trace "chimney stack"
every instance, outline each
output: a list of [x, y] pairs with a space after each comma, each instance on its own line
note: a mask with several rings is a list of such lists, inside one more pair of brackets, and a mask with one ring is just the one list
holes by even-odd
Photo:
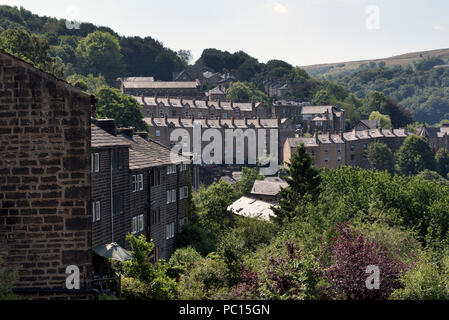
[[95, 124], [103, 130], [114, 136], [116, 136], [117, 135], [117, 131], [116, 124], [114, 119], [97, 119], [95, 122]]

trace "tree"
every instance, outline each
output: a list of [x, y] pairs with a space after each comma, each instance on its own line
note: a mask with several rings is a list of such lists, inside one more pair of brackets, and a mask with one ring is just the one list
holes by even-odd
[[49, 52], [50, 48], [46, 39], [36, 35], [31, 35], [29, 32], [22, 28], [17, 28], [11, 27], [0, 34], [0, 48], [32, 64], [36, 67], [61, 78], [64, 74], [64, 66], [61, 59], [50, 57]]
[[269, 104], [269, 99], [267, 95], [261, 91], [257, 89], [253, 83], [245, 82], [233, 82], [227, 90], [227, 99], [231, 101], [240, 102], [253, 102], [251, 101], [263, 103], [267, 105]]
[[177, 296], [177, 283], [167, 275], [169, 265], [163, 262], [159, 262], [155, 264], [152, 263], [152, 253], [154, 249], [154, 243], [146, 241], [146, 237], [143, 235], [136, 237], [130, 234], [126, 237], [131, 246], [132, 260], [123, 262], [124, 278], [122, 282], [123, 296], [127, 299], [143, 299], [162, 300], [175, 299]]
[[393, 292], [391, 299], [396, 300], [449, 300], [449, 256], [443, 258], [442, 262], [437, 264], [427, 257], [426, 256], [422, 256], [414, 267], [405, 274], [401, 276], [400, 281], [403, 288], [397, 290]]
[[298, 203], [303, 197], [307, 196], [314, 201], [318, 198], [321, 179], [319, 172], [313, 165], [313, 158], [307, 153], [305, 145], [301, 144], [292, 155], [289, 163], [287, 163], [286, 176], [287, 188], [281, 190], [280, 195], [279, 206], [273, 208], [279, 222], [286, 218], [291, 219], [295, 213], [295, 208]]
[[370, 144], [368, 148], [367, 155], [369, 161], [373, 169], [381, 171], [387, 171], [394, 174], [394, 157], [392, 152], [390, 148], [386, 145], [382, 143], [378, 142], [373, 142], [375, 143]]
[[86, 91], [94, 95], [96, 91], [102, 87], [107, 86], [107, 82], [106, 81], [102, 75], [95, 77], [91, 74], [87, 75], [89, 76], [85, 76], [78, 74], [73, 74], [67, 78], [67, 81], [73, 85], [81, 88], [81, 89]]
[[122, 60], [122, 56], [120, 52], [120, 46], [118, 38], [107, 32], [103, 32], [97, 30], [80, 41], [76, 49], [76, 53], [80, 66], [81, 73], [86, 74], [91, 73], [97, 76], [101, 74], [105, 77], [106, 81], [111, 84], [124, 72], [124, 66]]
[[436, 163], [436, 168], [438, 173], [445, 178], [448, 177], [449, 171], [449, 152], [445, 149], [440, 149], [437, 153], [435, 157]]
[[246, 197], [250, 196], [251, 192], [252, 189], [256, 180], [263, 180], [264, 176], [260, 175], [258, 171], [258, 169], [252, 169], [244, 167], [242, 170], [242, 176], [241, 180], [237, 182], [238, 190], [241, 196], [245, 196]]
[[207, 188], [202, 188], [194, 197], [195, 205], [197, 209], [198, 223], [207, 233], [213, 240], [217, 240], [223, 231], [231, 226], [234, 220], [231, 212], [229, 212], [227, 208], [236, 200], [237, 196], [235, 189], [227, 183], [222, 181], [213, 184]]
[[[324, 272], [324, 277], [328, 280], [331, 285], [331, 296], [347, 300], [388, 299], [393, 291], [400, 288], [399, 277], [406, 267], [402, 262], [391, 256], [387, 248], [380, 245], [375, 241], [366, 240], [362, 235], [358, 234], [347, 225], [341, 225], [337, 227], [338, 235], [328, 246], [331, 253], [331, 265]], [[370, 275], [367, 271], [369, 266], [375, 266], [380, 273], [380, 288], [375, 290], [370, 290], [367, 285], [367, 280]]]
[[403, 144], [400, 149], [396, 154], [397, 164], [399, 172], [405, 175], [413, 175], [417, 174], [426, 169], [434, 171], [435, 167], [435, 161], [433, 152], [426, 138], [413, 135], [406, 138]]
[[377, 111], [373, 111], [370, 116], [369, 119], [370, 120], [379, 120], [382, 128], [385, 129], [390, 129], [392, 128], [392, 124], [391, 119], [389, 115], [384, 115]]
[[102, 87], [96, 91], [95, 95], [98, 100], [97, 105], [97, 117], [111, 118], [115, 119], [118, 126], [121, 127], [133, 127], [139, 130], [147, 130], [147, 125], [143, 120], [143, 116], [141, 112], [141, 108], [137, 101], [133, 98], [120, 92], [118, 89], [107, 87]]
[[192, 53], [190, 50], [186, 50], [182, 49], [178, 51], [177, 54], [185, 64], [187, 66], [189, 65], [193, 58]]

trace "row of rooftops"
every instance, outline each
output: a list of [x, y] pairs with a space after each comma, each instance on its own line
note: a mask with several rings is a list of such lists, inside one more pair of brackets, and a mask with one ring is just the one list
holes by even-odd
[[[184, 161], [188, 161], [188, 159], [182, 157], [171, 153], [171, 149], [148, 138], [148, 133], [134, 133], [134, 128], [115, 128], [115, 121], [112, 119], [100, 119], [91, 124], [91, 147], [93, 150], [119, 148], [129, 148], [129, 166], [130, 170], [136, 170], [178, 164]], [[103, 130], [100, 126], [104, 128], [110, 132]]]
[[117, 81], [126, 89], [197, 89], [201, 87], [201, 83], [197, 80], [193, 81], [157, 81], [152, 77], [129, 77], [127, 78], [118, 78]]
[[404, 138], [410, 135], [406, 129], [399, 129], [387, 130], [379, 128], [380, 129], [374, 129], [359, 131], [354, 130], [350, 132], [346, 132], [338, 134], [316, 134], [312, 137], [306, 137], [288, 138], [291, 147], [297, 147], [304, 143], [306, 147], [314, 147], [318, 146], [322, 144], [343, 144], [346, 142], [365, 140], [376, 138]]
[[202, 128], [215, 128], [219, 129], [224, 128], [247, 129], [251, 128], [254, 129], [263, 128], [267, 129], [274, 128], [278, 128], [287, 122], [289, 119], [264, 119], [260, 118], [256, 119], [219, 119], [215, 120], [207, 119], [183, 118], [180, 117], [176, 118], [159, 118], [152, 117], [143, 119], [150, 127], [154, 127], [193, 128], [194, 123], [200, 123]]
[[203, 109], [207, 110], [214, 109], [234, 111], [236, 110], [245, 111], [251, 111], [261, 106], [261, 103], [255, 103], [227, 102], [215, 101], [201, 100], [197, 100], [178, 98], [172, 98], [168, 97], [164, 98], [154, 97], [138, 97], [134, 96], [133, 98], [137, 100], [137, 102], [143, 106], [147, 106], [154, 107], [158, 106], [163, 107], [167, 106], [169, 107], [178, 108]]

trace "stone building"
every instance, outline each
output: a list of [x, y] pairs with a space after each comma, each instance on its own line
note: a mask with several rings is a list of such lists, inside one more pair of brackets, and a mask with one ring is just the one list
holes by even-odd
[[341, 108], [337, 106], [303, 106], [300, 113], [299, 120], [302, 125], [303, 132], [312, 133], [325, 133], [329, 132], [334, 134], [346, 131], [345, 130], [345, 111]]
[[264, 82], [265, 90], [267, 93], [269, 97], [281, 98], [285, 96], [290, 90], [291, 89], [290, 85], [286, 82], [282, 80], [278, 79], [270, 79]]
[[336, 134], [345, 131], [345, 112], [340, 106], [313, 106], [307, 102], [299, 102], [283, 100], [275, 100], [272, 105], [272, 116], [275, 118], [282, 118], [282, 117], [294, 119], [301, 127], [302, 133], [329, 133]]
[[[262, 151], [266, 154], [270, 153], [270, 134], [273, 130], [278, 132], [278, 141], [277, 139], [279, 158], [279, 164], [283, 163], [283, 156], [282, 149], [285, 142], [288, 138], [294, 137], [294, 123], [289, 119], [263, 119], [259, 118], [255, 119], [217, 119], [219, 120], [188, 118], [168, 118], [170, 117], [158, 118], [153, 117], [143, 119], [149, 126], [150, 137], [160, 143], [167, 146], [173, 145], [170, 136], [173, 131], [177, 129], [186, 129], [186, 140], [190, 142], [190, 150], [193, 151], [194, 123], [198, 123], [202, 130], [201, 134], [204, 134], [207, 129], [215, 129], [219, 130], [222, 138], [222, 148], [223, 152], [222, 156], [223, 162], [228, 153], [233, 155], [236, 158], [241, 156], [248, 165], [248, 143], [245, 143], [243, 154], [241, 150], [236, 150], [236, 143], [234, 143], [234, 150], [227, 150], [225, 147], [225, 140], [226, 130], [242, 130], [243, 134], [247, 133], [249, 129], [254, 129], [256, 133], [256, 144], [259, 144], [258, 132], [263, 132], [265, 141]], [[202, 148], [206, 147], [212, 141], [205, 139], [208, 141], [202, 141]]]
[[266, 106], [260, 103], [245, 103], [199, 100], [166, 98], [152, 97], [140, 97], [136, 96], [134, 97], [141, 106], [144, 117], [155, 117], [186, 118], [207, 119], [214, 120], [220, 118], [225, 119], [229, 119], [233, 118], [238, 119], [253, 119], [258, 117], [271, 118], [270, 111]]
[[[90, 120], [92, 108], [95, 102], [93, 97], [48, 74], [4, 52], [0, 52], [0, 150], [2, 154], [0, 161], [0, 255], [7, 268], [20, 268], [18, 281], [15, 288], [15, 293], [25, 298], [34, 299], [60, 298], [69, 299], [87, 299], [94, 297], [91, 287], [92, 258], [91, 253], [92, 216], [91, 209], [90, 148]], [[67, 276], [66, 270], [70, 265], [79, 270], [80, 290], [68, 290], [66, 283]]]
[[135, 133], [133, 128], [115, 128], [115, 121], [108, 119], [98, 119], [93, 126], [92, 168], [93, 173], [92, 184], [93, 188], [92, 205], [97, 214], [93, 218], [93, 247], [115, 242], [125, 248], [130, 248], [125, 236], [130, 233], [137, 235], [143, 234], [154, 241], [156, 259], [168, 259], [174, 251], [174, 235], [181, 230], [183, 225], [187, 220], [187, 205], [189, 190], [188, 172], [192, 182], [199, 180], [194, 176], [198, 174], [197, 168], [191, 166], [190, 159], [182, 158], [176, 155], [171, 159], [171, 150], [149, 139], [145, 133]]
[[118, 78], [117, 80], [119, 87], [123, 93], [133, 96], [155, 96], [178, 97], [200, 98], [205, 96], [202, 92], [201, 84], [198, 80], [192, 81], [156, 81], [152, 78], [143, 78], [133, 77], [131, 78]]
[[210, 101], [226, 101], [227, 97], [227, 92], [226, 88], [221, 85], [218, 86], [208, 91], [206, 94]]
[[303, 143], [314, 159], [315, 166], [319, 168], [327, 168], [336, 169], [342, 166], [354, 166], [369, 169], [370, 165], [366, 153], [370, 144], [374, 142], [380, 142], [386, 144], [394, 153], [400, 148], [406, 138], [410, 135], [406, 129], [399, 129], [387, 130], [379, 128], [380, 129], [374, 129], [358, 131], [354, 129], [354, 131], [337, 134], [329, 134], [320, 135], [316, 134], [311, 137], [289, 138], [284, 145], [284, 156], [285, 162], [288, 162], [296, 148]]
[[286, 188], [288, 185], [286, 182], [278, 178], [274, 180], [268, 178], [264, 180], [256, 180], [251, 191], [251, 198], [259, 200], [270, 203], [275, 204], [277, 203], [279, 194], [282, 188]]
[[435, 153], [436, 152], [442, 148], [449, 150], [449, 124], [442, 124], [444, 125], [440, 128], [428, 128], [425, 126], [419, 130], [418, 135], [427, 138], [431, 146]]

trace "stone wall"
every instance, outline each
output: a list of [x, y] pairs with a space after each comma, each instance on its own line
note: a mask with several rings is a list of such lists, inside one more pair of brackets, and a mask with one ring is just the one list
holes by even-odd
[[92, 100], [90, 96], [10, 55], [0, 52], [0, 250], [0, 255], [5, 261], [6, 267], [20, 267], [20, 276], [17, 286], [22, 292], [27, 291], [26, 297], [55, 297], [48, 289], [58, 289], [60, 296], [70, 296], [65, 290], [66, 266], [77, 265], [81, 272], [81, 288], [90, 290], [91, 259], [91, 248], [90, 171], [90, 121]]

